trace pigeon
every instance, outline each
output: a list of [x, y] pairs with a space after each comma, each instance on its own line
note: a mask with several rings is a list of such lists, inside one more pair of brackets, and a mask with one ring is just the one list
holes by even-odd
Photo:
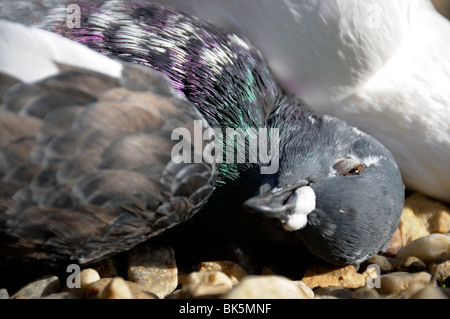
[[273, 72], [285, 87], [303, 99], [316, 111], [337, 117], [373, 136], [390, 149], [399, 165], [405, 185], [411, 191], [417, 191], [441, 201], [450, 203], [450, 61], [450, 21], [438, 13], [430, 0], [369, 1], [349, 0], [252, 0], [246, 1], [194, 0], [190, 1], [162, 0], [159, 2], [196, 15], [221, 27], [225, 30], [247, 38], [261, 51]]
[[[304, 249], [316, 257], [336, 265], [358, 264], [386, 248], [398, 224], [404, 201], [404, 187], [399, 169], [390, 151], [374, 138], [336, 118], [316, 113], [303, 101], [280, 86], [259, 52], [250, 42], [191, 15], [171, 8], [139, 1], [70, 1], [81, 7], [81, 27], [67, 28], [66, 2], [54, 7], [51, 14], [41, 18], [40, 27], [53, 33], [10, 22], [2, 22], [0, 44], [12, 52], [32, 46], [34, 54], [50, 60], [55, 74], [40, 80], [26, 80], [27, 72], [22, 73], [22, 79], [14, 78], [7, 57], [1, 61], [2, 83], [11, 83], [3, 89], [1, 129], [9, 134], [2, 147], [2, 176], [0, 221], [2, 266], [33, 261], [56, 265], [67, 263], [88, 264], [128, 250], [148, 239], [167, 240], [183, 255], [183, 249], [194, 250], [201, 256], [241, 249], [269, 257], [268, 251], [290, 251], [284, 257], [299, 256]], [[25, 121], [31, 122], [13, 134], [9, 132]], [[102, 55], [101, 63], [90, 56]], [[112, 66], [102, 72], [100, 64]], [[59, 41], [66, 43], [59, 51]]]

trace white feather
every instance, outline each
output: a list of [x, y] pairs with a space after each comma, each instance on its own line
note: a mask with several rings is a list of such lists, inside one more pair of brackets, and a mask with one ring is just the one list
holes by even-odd
[[286, 87], [302, 97], [317, 110], [340, 118], [375, 137], [390, 149], [398, 162], [406, 186], [450, 203], [450, 22], [438, 14], [429, 0], [245, 0], [192, 0], [188, 2], [177, 0], [162, 0], [161, 2], [192, 13], [219, 25], [227, 31], [247, 37], [263, 54], [278, 77]]
[[70, 40], [49, 32], [35, 28], [25, 26], [4, 20], [0, 20], [0, 71], [17, 78], [25, 82], [32, 82], [58, 73], [59, 71], [57, 64], [65, 64], [95, 71], [114, 77], [120, 77], [122, 70], [122, 65], [118, 62], [108, 58], [82, 45]]

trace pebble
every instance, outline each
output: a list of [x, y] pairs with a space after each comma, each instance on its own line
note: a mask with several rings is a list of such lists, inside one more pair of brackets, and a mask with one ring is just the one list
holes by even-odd
[[307, 286], [311, 288], [320, 287], [333, 287], [354, 288], [358, 288], [364, 286], [366, 282], [366, 276], [362, 274], [357, 273], [354, 267], [350, 265], [345, 267], [337, 268], [334, 266], [328, 265], [316, 264], [308, 268], [302, 280]]
[[226, 299], [310, 299], [314, 298], [314, 292], [301, 281], [293, 281], [281, 276], [272, 275], [264, 276], [249, 275], [241, 279], [240, 283], [222, 297]]
[[381, 275], [380, 280], [380, 287], [376, 289], [379, 293], [384, 294], [390, 295], [395, 294], [403, 294], [409, 289], [409, 293], [415, 292], [423, 288], [430, 283], [431, 277], [430, 273], [424, 272], [413, 273], [401, 272], [392, 273]]
[[394, 270], [396, 263], [396, 259], [388, 257], [381, 255], [375, 255], [367, 260], [361, 265], [368, 266], [374, 264], [379, 266], [380, 267], [380, 271], [382, 274], [387, 273], [388, 273]]
[[354, 299], [379, 299], [381, 298], [379, 294], [375, 288], [370, 288], [366, 286], [353, 290], [351, 298]]
[[230, 277], [224, 273], [220, 271], [212, 271], [191, 272], [185, 279], [182, 288], [182, 292], [184, 296], [194, 297], [194, 298], [210, 296], [222, 294], [227, 292], [233, 287], [233, 283]]
[[156, 295], [161, 299], [174, 291], [178, 284], [178, 271], [175, 260], [175, 255], [174, 250], [170, 247], [158, 247], [145, 245], [134, 249], [129, 258], [128, 273], [128, 280], [132, 281], [144, 287], [146, 291], [150, 292]]
[[119, 277], [114, 277], [99, 294], [99, 299], [131, 299], [134, 297], [133, 296], [128, 286], [123, 279]]
[[1, 289], [0, 290], [0, 299], [9, 299], [9, 295], [8, 291], [4, 288], [3, 288]]
[[100, 276], [98, 272], [95, 269], [89, 268], [82, 270], [79, 275], [80, 277], [80, 284], [81, 288], [85, 288], [90, 284], [98, 280], [100, 280]]
[[50, 276], [45, 276], [40, 278], [35, 281], [28, 284], [22, 288], [17, 291], [11, 298], [15, 299], [19, 299], [24, 297], [28, 299], [38, 299], [56, 292], [61, 288], [61, 284], [59, 278], [56, 276], [48, 275]]
[[51, 294], [42, 298], [43, 299], [82, 299], [83, 297], [83, 289], [79, 288], [74, 288], [63, 291]]
[[120, 277], [115, 277], [113, 278], [103, 278], [92, 283], [87, 286], [84, 290], [84, 298], [89, 299], [127, 299], [131, 298], [136, 299], [158, 299], [157, 295], [145, 291], [143, 287], [133, 282], [127, 281]]
[[[51, 299], [103, 298], [112, 299], [203, 298], [225, 298], [248, 299], [281, 298], [364, 299], [393, 298], [433, 299], [450, 298], [450, 247], [450, 208], [421, 195], [414, 195], [407, 198], [399, 227], [387, 253], [374, 256], [362, 264], [358, 270], [352, 266], [336, 267], [324, 263], [310, 266], [300, 282], [277, 275], [271, 268], [265, 267], [260, 275], [249, 275], [243, 267], [231, 261], [209, 261], [198, 264], [197, 272], [185, 273], [178, 271], [173, 250], [169, 247], [153, 247], [142, 245], [128, 253], [128, 269], [112, 258], [104, 260], [81, 271], [80, 276], [81, 288], [63, 288], [57, 276], [43, 277], [27, 285], [10, 297], [6, 289], [0, 289], [0, 299], [32, 299], [36, 298]], [[369, 266], [376, 264], [381, 272], [378, 285], [374, 288], [367, 284], [370, 277]], [[119, 277], [119, 269], [128, 271], [127, 278]]]
[[435, 282], [440, 285], [450, 286], [450, 260], [442, 259], [437, 259], [430, 265], [429, 270], [432, 276], [432, 282]]
[[425, 271], [427, 268], [426, 264], [421, 260], [416, 257], [412, 256], [409, 256], [399, 261], [397, 265], [397, 270], [401, 272], [409, 272], [409, 273]]
[[352, 297], [352, 290], [340, 287], [321, 287], [314, 290], [314, 292], [315, 296], [318, 297], [322, 298], [325, 296], [330, 296], [335, 297], [338, 299], [351, 299]]
[[199, 272], [206, 271], [220, 271], [224, 273], [229, 276], [232, 281], [233, 285], [238, 284], [241, 278], [247, 275], [247, 271], [242, 267], [234, 262], [228, 261], [213, 261], [209, 262], [203, 262], [199, 264]]
[[425, 287], [412, 295], [409, 299], [449, 299], [446, 295], [442, 290], [442, 289], [434, 285], [429, 284]]
[[401, 217], [399, 227], [401, 233], [403, 245], [407, 245], [417, 239], [435, 233], [441, 233], [441, 234], [450, 232], [450, 208], [439, 202], [433, 200], [421, 194], [414, 194], [406, 199], [403, 211]]
[[431, 234], [431, 235], [417, 239], [406, 246], [402, 247], [397, 254], [397, 259], [401, 260], [409, 256], [413, 256], [418, 258], [427, 264], [438, 258], [445, 258], [450, 259], [450, 236], [447, 234]]

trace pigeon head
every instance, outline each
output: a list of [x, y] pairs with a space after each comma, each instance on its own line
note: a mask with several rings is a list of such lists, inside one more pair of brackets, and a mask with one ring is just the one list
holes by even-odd
[[314, 255], [335, 265], [357, 264], [376, 254], [387, 246], [398, 224], [404, 201], [404, 188], [399, 170], [390, 152], [374, 138], [339, 120], [328, 116], [322, 116], [312, 112], [304, 105], [299, 105], [286, 98], [273, 113], [269, 121], [271, 127], [278, 127], [280, 131], [279, 168], [276, 174], [265, 176], [257, 195], [247, 200], [244, 205], [247, 210], [276, 219], [285, 232], [297, 232], [305, 245]]

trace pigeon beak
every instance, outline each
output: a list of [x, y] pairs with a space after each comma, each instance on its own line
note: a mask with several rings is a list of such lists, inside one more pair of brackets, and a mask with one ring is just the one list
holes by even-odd
[[307, 215], [315, 209], [315, 194], [313, 189], [309, 185], [308, 187], [309, 182], [305, 182], [271, 193], [253, 197], [244, 202], [244, 208], [251, 212], [265, 215], [271, 218], [275, 218], [279, 220], [284, 228], [289, 231], [293, 231], [301, 229], [305, 227], [307, 223]]

